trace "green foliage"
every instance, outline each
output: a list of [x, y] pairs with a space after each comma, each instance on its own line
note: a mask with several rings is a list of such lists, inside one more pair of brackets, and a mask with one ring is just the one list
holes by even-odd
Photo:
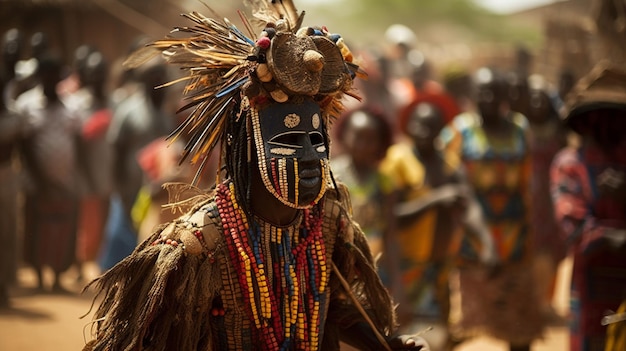
[[389, 25], [396, 23], [401, 23], [411, 28], [420, 36], [420, 32], [427, 31], [433, 27], [438, 28], [446, 27], [454, 28], [453, 32], [463, 36], [457, 41], [525, 42], [531, 45], [535, 45], [540, 41], [542, 28], [535, 28], [523, 25], [509, 20], [507, 16], [492, 13], [476, 4], [471, 0], [337, 0], [333, 2], [322, 2], [316, 5], [314, 1], [306, 3], [310, 13], [314, 12], [327, 23], [337, 27], [338, 31], [345, 34], [376, 37], [381, 36]]

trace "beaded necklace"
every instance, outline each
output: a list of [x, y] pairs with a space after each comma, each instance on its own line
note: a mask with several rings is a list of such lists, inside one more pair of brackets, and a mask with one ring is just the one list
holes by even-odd
[[251, 224], [235, 199], [233, 183], [221, 184], [217, 187], [216, 200], [227, 244], [229, 259], [237, 274], [244, 304], [247, 312], [255, 327], [253, 333], [256, 339], [262, 342], [261, 350], [317, 350], [320, 342], [320, 327], [321, 322], [320, 309], [323, 305], [329, 274], [326, 263], [326, 249], [322, 234], [323, 211], [320, 204], [304, 211], [302, 222], [292, 229], [277, 227], [257, 218], [252, 218]]

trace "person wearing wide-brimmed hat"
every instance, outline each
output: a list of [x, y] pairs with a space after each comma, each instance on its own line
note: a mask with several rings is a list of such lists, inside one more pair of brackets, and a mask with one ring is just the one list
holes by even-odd
[[570, 252], [573, 256], [573, 269], [570, 299], [572, 323], [570, 345], [570, 350], [604, 350], [606, 327], [600, 323], [606, 310], [616, 310], [626, 295], [626, 200], [626, 71], [623, 66], [609, 61], [602, 61], [586, 76], [580, 80], [568, 96], [564, 118], [565, 123], [580, 136], [580, 146], [565, 148], [556, 156], [551, 169], [551, 184], [555, 205], [555, 214], [564, 232]]

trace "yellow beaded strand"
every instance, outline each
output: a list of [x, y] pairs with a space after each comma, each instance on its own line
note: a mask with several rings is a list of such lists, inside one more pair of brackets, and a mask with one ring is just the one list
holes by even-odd
[[294, 182], [295, 186], [294, 187], [294, 203], [298, 206], [300, 206], [299, 199], [299, 182], [298, 163], [297, 158], [293, 158], [294, 175], [295, 179]]
[[287, 166], [286, 159], [282, 158], [281, 158], [279, 159], [278, 160], [279, 183], [281, 193], [283, 194], [284, 198], [289, 198], [288, 193], [289, 193], [287, 177]]

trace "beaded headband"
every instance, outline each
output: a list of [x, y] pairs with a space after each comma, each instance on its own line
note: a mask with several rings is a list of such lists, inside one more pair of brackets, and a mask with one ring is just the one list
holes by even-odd
[[[252, 9], [253, 21], [238, 11], [248, 34], [247, 36], [227, 19], [219, 20], [206, 17], [196, 12], [182, 15], [195, 23], [193, 27], [177, 27], [170, 33], [185, 33], [183, 38], [170, 37], [155, 41], [131, 55], [125, 63], [126, 68], [136, 67], [148, 61], [160, 52], [167, 63], [178, 65], [187, 72], [187, 76], [163, 85], [167, 86], [180, 82], [186, 82], [184, 93], [187, 103], [179, 111], [194, 108], [187, 118], [168, 137], [173, 140], [182, 135], [190, 135], [180, 161], [184, 162], [191, 155], [193, 164], [200, 161], [200, 171], [217, 143], [227, 137], [224, 132], [227, 119], [245, 116], [241, 102], [245, 95], [253, 108], [295, 100], [303, 96], [312, 98], [321, 108], [324, 122], [330, 125], [331, 120], [340, 116], [343, 107], [341, 100], [345, 94], [360, 99], [352, 89], [352, 81], [357, 76], [364, 78], [365, 74], [353, 61], [352, 54], [340, 35], [330, 33], [326, 27], [301, 27], [305, 12], [298, 13], [292, 0], [244, 0], [245, 5]], [[262, 30], [258, 36], [254, 34], [252, 23], [259, 24]]]

